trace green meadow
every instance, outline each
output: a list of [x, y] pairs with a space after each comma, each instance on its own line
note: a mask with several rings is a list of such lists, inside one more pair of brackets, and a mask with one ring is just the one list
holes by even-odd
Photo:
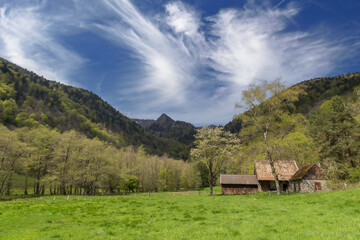
[[70, 196], [68, 200], [66, 196], [50, 196], [12, 200], [0, 202], [0, 239], [173, 239], [360, 239], [360, 188], [324, 193], [277, 195], [270, 196], [266, 193], [260, 193], [253, 195], [221, 195], [209, 196], [204, 190], [200, 196], [198, 192], [178, 193], [163, 193], [153, 194], [149, 197], [145, 194], [110, 196]]

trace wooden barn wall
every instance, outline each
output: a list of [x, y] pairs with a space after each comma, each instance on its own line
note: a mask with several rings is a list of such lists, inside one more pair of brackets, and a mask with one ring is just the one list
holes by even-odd
[[222, 189], [222, 193], [225, 194], [247, 194], [254, 193], [258, 191], [258, 189], [257, 185], [247, 185], [229, 184], [223, 184], [221, 185]]

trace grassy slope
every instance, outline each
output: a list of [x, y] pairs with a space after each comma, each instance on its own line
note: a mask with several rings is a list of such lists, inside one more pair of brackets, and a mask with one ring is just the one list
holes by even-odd
[[47, 239], [51, 238], [68, 239], [360, 239], [360, 188], [316, 194], [295, 194], [288, 196], [275, 196], [269, 197], [266, 193], [244, 196], [231, 196], [185, 195], [153, 194], [149, 199], [146, 194], [134, 196], [120, 196], [88, 197], [71, 196], [68, 202], [65, 197], [48, 197], [29, 199], [0, 203], [0, 239]]

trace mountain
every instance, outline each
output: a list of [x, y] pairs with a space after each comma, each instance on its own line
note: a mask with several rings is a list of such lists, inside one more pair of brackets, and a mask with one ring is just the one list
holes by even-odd
[[[299, 101], [295, 103], [296, 107], [295, 112], [303, 114], [307, 118], [309, 118], [312, 111], [320, 107], [321, 104], [326, 101], [337, 95], [346, 96], [353, 92], [356, 86], [360, 85], [360, 72], [355, 73], [351, 73], [344, 75], [340, 75], [333, 77], [329, 77], [317, 78], [309, 80], [304, 81], [297, 84], [295, 86], [301, 85], [305, 86], [305, 95], [300, 96]], [[242, 128], [242, 119], [236, 116], [229, 123], [225, 125], [225, 129], [234, 133], [238, 133]]]
[[166, 154], [172, 157], [186, 159], [189, 152], [189, 146], [175, 140], [163, 138], [149, 132], [122, 114], [95, 94], [87, 90], [58, 83], [54, 81], [50, 81], [7, 61], [7, 60], [0, 58], [0, 122], [12, 129], [25, 126], [32, 127], [40, 124], [57, 129], [62, 132], [73, 129], [84, 134], [90, 138], [98, 137], [100, 139], [109, 142], [118, 147], [122, 147], [131, 145], [137, 147], [143, 145], [148, 153], [160, 155]]
[[191, 145], [194, 140], [194, 136], [196, 133], [195, 127], [191, 124], [183, 121], [176, 121], [171, 118], [165, 114], [162, 114], [157, 120], [153, 120], [131, 119], [135, 122], [141, 126], [145, 129], [158, 136], [179, 141], [180, 142], [189, 145]]
[[132, 119], [133, 121], [145, 129], [147, 129], [157, 120], [147, 119]]

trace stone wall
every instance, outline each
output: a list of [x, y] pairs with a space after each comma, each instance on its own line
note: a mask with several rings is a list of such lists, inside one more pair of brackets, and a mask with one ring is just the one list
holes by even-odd
[[290, 191], [295, 192], [306, 193], [320, 191], [324, 191], [328, 190], [328, 188], [326, 182], [328, 181], [324, 180], [297, 180], [295, 181], [291, 181], [290, 186]]

